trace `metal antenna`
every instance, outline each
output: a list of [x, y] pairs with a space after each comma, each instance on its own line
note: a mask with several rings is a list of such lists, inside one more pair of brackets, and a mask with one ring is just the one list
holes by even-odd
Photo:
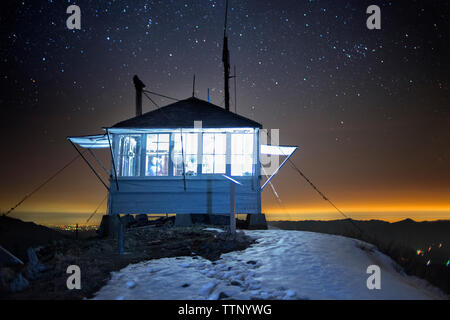
[[192, 97], [195, 97], [195, 82], [196, 80], [195, 75], [194, 73], [193, 80], [193, 86]]
[[227, 22], [228, 16], [228, 0], [226, 0], [226, 6], [225, 15], [224, 30], [224, 37], [226, 37]]
[[228, 12], [228, 0], [226, 0], [225, 20], [224, 27], [223, 53], [222, 59], [224, 66], [224, 72], [225, 94], [225, 108], [228, 112], [230, 109], [230, 104], [229, 100], [230, 96], [229, 91], [230, 66], [230, 56], [228, 48], [227, 28]]
[[234, 65], [234, 88], [235, 104], [235, 112], [237, 115], [237, 82], [236, 77], [237, 79], [236, 70], [236, 65]]

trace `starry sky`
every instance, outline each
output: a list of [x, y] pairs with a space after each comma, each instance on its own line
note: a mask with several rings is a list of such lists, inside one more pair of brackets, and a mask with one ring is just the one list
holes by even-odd
[[[230, 0], [228, 32], [232, 66], [237, 67], [237, 113], [262, 123], [264, 127], [280, 129], [280, 144], [300, 146], [292, 160], [337, 206], [353, 218], [397, 220], [408, 217], [419, 220], [450, 219], [450, 94], [450, 3], [443, 0], [376, 1], [286, 0], [274, 1]], [[196, 97], [207, 100], [207, 88], [211, 88], [211, 103], [224, 106], [222, 51], [224, 1], [203, 0], [189, 1], [95, 1], [30, 0], [26, 1], [1, 1], [0, 109], [1, 157], [0, 212], [7, 210], [76, 155], [66, 136], [100, 133], [103, 126], [110, 126], [134, 115], [134, 91], [132, 76], [137, 73], [150, 90], [180, 99], [190, 97], [192, 90], [192, 77], [196, 74]], [[105, 196], [105, 190], [82, 161], [78, 161], [19, 207], [12, 215], [40, 222], [83, 221], [98, 205]], [[270, 219], [335, 219], [343, 218], [287, 165], [273, 180], [281, 204], [268, 187], [263, 193], [263, 210]], [[366, 8], [373, 3], [381, 7], [381, 30], [368, 30]], [[81, 30], [68, 30], [66, 8], [73, 3], [81, 8]], [[231, 80], [231, 111], [235, 110], [234, 84]], [[144, 98], [144, 113], [156, 107]], [[153, 97], [158, 104], [165, 105], [169, 100]], [[100, 152], [99, 157], [108, 163], [108, 154]]]

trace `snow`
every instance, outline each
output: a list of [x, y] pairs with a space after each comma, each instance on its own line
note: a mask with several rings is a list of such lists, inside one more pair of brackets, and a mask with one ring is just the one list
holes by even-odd
[[209, 231], [215, 231], [221, 233], [226, 232], [222, 229], [216, 228], [205, 228], [202, 230]]
[[[374, 246], [357, 240], [343, 237], [310, 232], [277, 230], [244, 231], [258, 242], [243, 251], [238, 251], [222, 254], [221, 258], [214, 262], [198, 257], [188, 257], [166, 258], [147, 261], [132, 265], [112, 274], [112, 279], [95, 295], [94, 299], [203, 299], [218, 299], [224, 297], [235, 299], [404, 299], [449, 299], [446, 295], [423, 280], [403, 274], [400, 267], [388, 257], [376, 250]], [[367, 267], [375, 264], [381, 268], [381, 290], [369, 290], [365, 284], [370, 275], [366, 273]]]

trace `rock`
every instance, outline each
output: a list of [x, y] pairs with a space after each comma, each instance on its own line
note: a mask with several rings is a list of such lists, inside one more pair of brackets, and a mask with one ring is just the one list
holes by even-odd
[[266, 230], [268, 229], [267, 222], [265, 216], [265, 214], [248, 214], [247, 217], [247, 221], [248, 229], [253, 230]]
[[9, 292], [10, 290], [10, 284], [14, 279], [16, 276], [15, 272], [11, 269], [7, 267], [5, 267], [0, 269], [0, 291]]
[[210, 224], [210, 219], [208, 214], [191, 214], [192, 223], [195, 224], [201, 224], [205, 225]]
[[215, 214], [211, 214], [210, 216], [209, 214], [210, 224], [213, 225], [221, 225], [219, 226], [229, 225], [230, 223], [230, 215], [223, 215]]
[[177, 214], [175, 219], [175, 223], [174, 226], [177, 227], [185, 227], [190, 226], [193, 224], [191, 215], [189, 214]]
[[136, 222], [137, 225], [140, 226], [144, 226], [148, 224], [148, 216], [145, 214], [137, 214], [135, 218]]
[[135, 218], [131, 215], [129, 214], [123, 215], [120, 219], [123, 225], [127, 228], [136, 223], [136, 222]]
[[121, 222], [120, 217], [117, 215], [103, 215], [99, 229], [98, 228], [97, 233], [101, 238], [106, 237], [117, 237], [118, 229], [118, 227]]
[[27, 279], [26, 279], [20, 272], [15, 279], [11, 282], [10, 287], [10, 291], [14, 293], [17, 292], [22, 291], [28, 287], [29, 285], [29, 283]]
[[46, 267], [42, 264], [40, 262], [35, 252], [32, 248], [28, 248], [27, 253], [28, 259], [28, 263], [26, 271], [26, 274], [29, 279], [35, 279], [39, 278], [41, 272], [46, 271]]
[[149, 222], [150, 225], [153, 225], [157, 227], [163, 227], [163, 226], [167, 227], [171, 227], [174, 225], [175, 221], [175, 217], [173, 216], [171, 217], [161, 217], [157, 219], [150, 221]]
[[8, 268], [0, 268], [0, 291], [13, 293], [25, 290], [29, 285], [29, 281], [20, 273], [15, 273], [12, 269]]
[[246, 229], [248, 228], [248, 224], [247, 221], [238, 219], [236, 219], [236, 229]]

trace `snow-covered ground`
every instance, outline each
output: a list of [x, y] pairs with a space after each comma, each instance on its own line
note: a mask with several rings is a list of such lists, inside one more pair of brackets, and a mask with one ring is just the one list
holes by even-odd
[[[200, 257], [183, 257], [152, 260], [128, 266], [120, 271], [113, 273], [112, 278], [96, 295], [94, 299], [213, 299], [227, 297], [234, 299], [447, 299], [448, 297], [425, 281], [404, 275], [392, 260], [375, 249], [372, 245], [348, 238], [311, 232], [276, 230], [245, 231], [246, 234], [257, 239], [257, 243], [245, 250], [223, 254], [220, 260], [211, 262]], [[366, 283], [367, 279], [370, 275], [366, 273], [367, 267], [375, 264], [381, 268], [381, 290], [368, 290]]]

